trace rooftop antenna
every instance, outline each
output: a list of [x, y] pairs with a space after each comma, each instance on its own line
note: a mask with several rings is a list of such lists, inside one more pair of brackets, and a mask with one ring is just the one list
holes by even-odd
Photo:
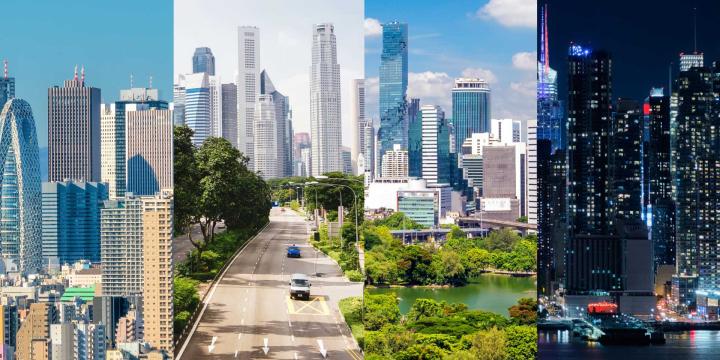
[[697, 54], [697, 10], [696, 6], [694, 9], [693, 7], [693, 20], [694, 30], [693, 34], [694, 48], [694, 53]]
[[132, 90], [133, 86], [133, 74], [130, 74], [130, 87]]
[[83, 66], [82, 64], [81, 75], [81, 83], [83, 83], [84, 85], [85, 75], [84, 64]]
[[77, 65], [75, 65], [74, 72], [74, 76], [73, 80], [77, 81], [78, 79], [78, 69]]
[[8, 62], [6, 58], [4, 61], [4, 79], [8, 79]]
[[149, 77], [149, 88], [152, 88], [152, 82], [153, 78], [151, 74]]
[[672, 70], [673, 62], [670, 62], [668, 69], [668, 95], [672, 95]]

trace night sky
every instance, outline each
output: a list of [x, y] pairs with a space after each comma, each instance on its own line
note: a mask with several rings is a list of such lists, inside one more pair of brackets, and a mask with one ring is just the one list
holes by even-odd
[[550, 51], [550, 67], [558, 71], [560, 98], [564, 100], [567, 87], [567, 51], [569, 43], [573, 42], [596, 49], [604, 49], [611, 53], [613, 61], [613, 98], [626, 97], [642, 100], [648, 96], [650, 87], [667, 87], [669, 66], [672, 61], [673, 78], [678, 74], [679, 52], [693, 52], [693, 7], [697, 7], [697, 49], [704, 54], [705, 67], [711, 65], [713, 61], [720, 61], [720, 44], [718, 19], [720, 19], [720, 1], [714, 0], [597, 0], [589, 1], [567, 0], [538, 0], [538, 7], [548, 3]]

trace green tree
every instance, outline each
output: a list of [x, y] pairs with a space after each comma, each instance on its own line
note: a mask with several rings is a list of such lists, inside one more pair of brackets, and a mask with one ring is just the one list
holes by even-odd
[[435, 283], [439, 284], [443, 284], [447, 283], [455, 285], [459, 285], [464, 284], [467, 280], [464, 267], [460, 258], [457, 252], [450, 250], [442, 250], [435, 253], [432, 258], [431, 267], [434, 274]]
[[174, 288], [173, 305], [176, 312], [187, 311], [193, 311], [200, 301], [197, 288], [198, 281], [183, 277], [175, 276], [173, 284]]
[[413, 229], [419, 230], [426, 227], [407, 217], [404, 213], [400, 212], [396, 212], [383, 219], [379, 219], [374, 222], [374, 226], [384, 226], [392, 230]]
[[505, 252], [510, 252], [513, 248], [516, 243], [522, 239], [517, 233], [512, 230], [508, 229], [501, 229], [501, 230], [490, 232], [490, 234], [482, 240], [480, 244], [482, 248], [492, 251], [499, 250]]
[[473, 336], [472, 341], [472, 350], [476, 357], [476, 359], [483, 360], [505, 360], [507, 355], [507, 342], [505, 333], [499, 329], [494, 327], [487, 330], [480, 331]]
[[468, 277], [476, 277], [481, 275], [483, 271], [488, 268], [492, 265], [491, 260], [490, 252], [485, 249], [473, 247], [461, 254], [462, 263], [466, 270]]
[[420, 298], [415, 300], [410, 309], [407, 315], [408, 321], [414, 322], [427, 317], [434, 317], [441, 316], [443, 312], [444, 306], [444, 302], [442, 303], [436, 301], [432, 299]]
[[365, 329], [371, 331], [378, 330], [387, 324], [394, 324], [400, 320], [400, 312], [398, 304], [398, 300], [395, 293], [381, 294], [370, 295], [367, 291], [364, 296], [365, 298], [365, 317], [364, 321], [365, 325]]
[[538, 307], [537, 300], [532, 298], [522, 298], [518, 300], [518, 304], [511, 306], [508, 310], [511, 318], [515, 324], [522, 325], [532, 325], [536, 324]]
[[505, 329], [507, 360], [517, 360], [534, 359], [537, 354], [537, 329], [533, 326], [510, 326]]

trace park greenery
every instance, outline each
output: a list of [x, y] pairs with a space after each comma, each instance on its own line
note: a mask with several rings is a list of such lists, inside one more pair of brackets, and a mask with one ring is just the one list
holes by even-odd
[[486, 272], [499, 270], [513, 272], [535, 272], [536, 266], [537, 239], [531, 236], [523, 238], [513, 231], [506, 229], [491, 232], [488, 236], [468, 238], [460, 228], [453, 226], [444, 243], [438, 246], [433, 243], [404, 245], [401, 240], [392, 237], [391, 230], [417, 228], [419, 225], [406, 218], [402, 213], [396, 213], [383, 220], [376, 220], [362, 229], [365, 249], [365, 258], [367, 282], [374, 285], [449, 285], [460, 286], [466, 284], [469, 280]]
[[[200, 302], [198, 291], [201, 283], [211, 281], [239, 249], [268, 222], [271, 204], [269, 187], [262, 178], [247, 168], [248, 159], [223, 138], [209, 138], [198, 148], [192, 142], [193, 131], [186, 126], [175, 126], [174, 133], [174, 231], [176, 236], [185, 237], [194, 248], [186, 260], [176, 266], [174, 285], [174, 329], [177, 336], [186, 325]], [[201, 237], [194, 238], [191, 230], [196, 227], [200, 229]], [[221, 223], [227, 228], [224, 232], [218, 232]]]
[[417, 299], [407, 314], [400, 314], [398, 299], [394, 293], [372, 295], [366, 292], [364, 302], [364, 328], [356, 330], [358, 322], [362, 322], [362, 301], [358, 298], [345, 299], [341, 309], [346, 320], [364, 351], [366, 359], [396, 359], [400, 360], [421, 359], [478, 359], [499, 360], [534, 359], [537, 352], [537, 336], [534, 315], [538, 309], [535, 299], [525, 298], [509, 309], [509, 318], [486, 311], [469, 309], [463, 304], [450, 304], [429, 299]]

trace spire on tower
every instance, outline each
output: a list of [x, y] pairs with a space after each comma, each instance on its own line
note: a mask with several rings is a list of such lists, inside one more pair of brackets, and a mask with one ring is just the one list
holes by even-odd
[[153, 78], [151, 74], [149, 77], [149, 88], [152, 88], [152, 82]]
[[81, 71], [81, 83], [85, 84], [84, 83], [85, 77], [85, 73], [84, 66], [83, 64]]
[[78, 69], [77, 65], [75, 65], [74, 72], [74, 76], [73, 80], [77, 81], [78, 79]]
[[8, 79], [8, 62], [6, 58], [4, 61], [4, 79]]
[[694, 24], [693, 32], [694, 52], [696, 55], [697, 53], [697, 7], [693, 8], [693, 26]]
[[130, 87], [132, 90], [133, 86], [133, 74], [130, 74]]

